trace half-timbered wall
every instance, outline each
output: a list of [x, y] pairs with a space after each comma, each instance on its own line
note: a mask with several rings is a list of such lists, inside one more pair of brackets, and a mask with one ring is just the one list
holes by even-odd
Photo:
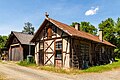
[[70, 68], [70, 67], [82, 69], [82, 68], [86, 68], [90, 66], [97, 65], [99, 65], [109, 63], [109, 60], [112, 60], [114, 54], [113, 52], [113, 48], [110, 47], [103, 44], [92, 41], [87, 39], [75, 37], [71, 37], [62, 30], [58, 28], [53, 24], [48, 22], [44, 27], [41, 32], [40, 32], [38, 37], [36, 38], [35, 57], [36, 64], [49, 65], [58, 66], [56, 67]]
[[63, 41], [63, 67], [66, 68], [70, 68], [70, 38], [64, 38]]
[[35, 58], [36, 64], [39, 64], [39, 45], [38, 41], [35, 45]]
[[[47, 23], [43, 30], [41, 32], [39, 36], [36, 40], [38, 41], [36, 41], [35, 52], [35, 58], [36, 64], [41, 64], [40, 61], [40, 54], [43, 54], [44, 58], [43, 62], [44, 64], [42, 65], [51, 65], [60, 67], [64, 66], [62, 67], [68, 68], [70, 67], [69, 63], [70, 59], [69, 60], [70, 56], [70, 40], [67, 34], [63, 32], [63, 31], [52, 24], [51, 23]], [[40, 45], [38, 45], [42, 42], [43, 44], [43, 50], [45, 50], [40, 53]], [[62, 47], [59, 46], [63, 45], [62, 46]], [[59, 47], [61, 48], [56, 48]]]
[[[54, 65], [54, 57], [55, 51], [54, 47], [55, 43], [55, 40], [47, 40], [49, 41], [45, 41], [44, 44], [44, 64], [47, 65]], [[49, 48], [48, 49], [48, 47], [49, 47]]]

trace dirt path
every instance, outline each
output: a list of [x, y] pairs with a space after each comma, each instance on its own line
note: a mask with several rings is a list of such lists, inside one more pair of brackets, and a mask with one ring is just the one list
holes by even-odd
[[0, 74], [3, 74], [8, 78], [4, 80], [120, 80], [120, 69], [118, 69], [114, 70], [101, 73], [88, 73], [76, 75], [69, 75], [54, 73], [46, 71], [41, 70], [37, 70], [25, 67], [20, 66], [13, 64], [4, 64], [0, 63]]
[[73, 80], [69, 78], [69, 77], [57, 74], [58, 73], [47, 72], [49, 71], [36, 70], [29, 68], [16, 65], [10, 64], [4, 64], [0, 63], [0, 73], [2, 73], [8, 78], [6, 79], [13, 80]]

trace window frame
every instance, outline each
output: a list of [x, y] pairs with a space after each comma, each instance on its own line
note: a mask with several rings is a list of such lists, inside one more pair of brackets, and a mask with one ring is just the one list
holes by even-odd
[[62, 41], [57, 41], [55, 46], [56, 48], [56, 50], [62, 50]]
[[[56, 60], [62, 60], [62, 56], [64, 55], [62, 54], [62, 48], [63, 48], [63, 45], [62, 45], [62, 40], [61, 41], [57, 41], [55, 45], [55, 52], [56, 52], [55, 57]], [[60, 53], [57, 53], [57, 52], [60, 52]], [[59, 47], [58, 46], [59, 46]], [[58, 48], [57, 48], [58, 47]], [[58, 55], [59, 55], [59, 56]]]

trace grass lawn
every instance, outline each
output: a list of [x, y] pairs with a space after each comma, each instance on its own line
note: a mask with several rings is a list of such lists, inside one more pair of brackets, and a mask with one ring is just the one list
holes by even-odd
[[71, 69], [66, 69], [58, 68], [51, 66], [37, 66], [34, 64], [29, 64], [24, 61], [18, 63], [18, 65], [29, 67], [31, 67], [37, 69], [43, 70], [50, 71], [58, 73], [72, 74], [78, 74], [85, 73], [90, 72], [88, 73], [93, 72], [99, 72], [100, 73], [101, 72], [108, 71], [113, 69], [120, 68], [120, 59], [116, 59], [119, 61], [117, 62], [115, 62], [111, 64], [109, 64], [98, 66], [91, 67], [87, 69], [81, 70], [75, 69], [69, 68]]
[[101, 72], [108, 71], [113, 69], [120, 68], [120, 59], [118, 59], [117, 58], [118, 62], [113, 62], [112, 64], [108, 64], [104, 65], [91, 67], [87, 69], [81, 71], [86, 72]]

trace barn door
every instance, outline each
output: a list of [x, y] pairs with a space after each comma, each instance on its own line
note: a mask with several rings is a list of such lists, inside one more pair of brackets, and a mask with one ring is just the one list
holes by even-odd
[[55, 66], [58, 67], [62, 67], [62, 41], [60, 41], [56, 42], [55, 50], [56, 48], [55, 53], [56, 53], [55, 56]]
[[15, 61], [19, 61], [20, 59], [20, 51], [19, 47], [13, 47], [12, 50], [12, 60]]

